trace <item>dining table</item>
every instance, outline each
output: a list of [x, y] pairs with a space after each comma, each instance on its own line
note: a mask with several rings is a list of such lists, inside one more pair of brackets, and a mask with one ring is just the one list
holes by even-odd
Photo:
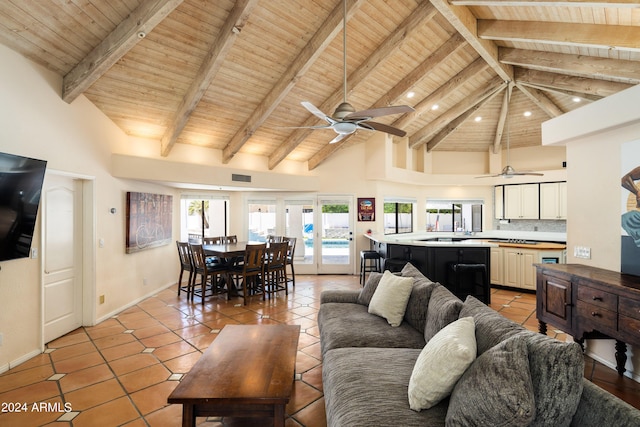
[[[213, 244], [214, 245], [203, 245], [203, 250], [208, 257], [217, 257], [221, 263], [226, 263], [231, 268], [239, 263], [243, 260], [246, 251], [247, 245], [258, 244], [264, 244], [264, 242], [254, 241], [238, 241], [240, 242]], [[230, 296], [238, 296], [238, 290], [233, 282], [230, 275], [225, 276], [221, 278], [222, 282], [228, 284], [227, 288]]]

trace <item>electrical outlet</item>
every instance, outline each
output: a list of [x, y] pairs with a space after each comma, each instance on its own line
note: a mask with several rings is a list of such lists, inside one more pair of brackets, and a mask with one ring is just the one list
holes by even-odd
[[100, 304], [104, 304], [105, 302], [105, 297], [104, 295], [100, 295], [99, 298], [99, 302]]
[[4, 345], [3, 344], [3, 333], [0, 333], [0, 346]]
[[579, 246], [575, 246], [574, 249], [574, 257], [584, 259], [590, 259], [591, 257], [590, 251], [590, 247]]

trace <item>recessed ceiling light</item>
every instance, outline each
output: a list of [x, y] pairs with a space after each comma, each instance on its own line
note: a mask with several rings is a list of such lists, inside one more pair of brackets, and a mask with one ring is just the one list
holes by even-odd
[[572, 99], [574, 103], [575, 102], [577, 103], [581, 102], [581, 98], [577, 97], [573, 97]]
[[413, 91], [411, 91], [407, 93], [407, 98], [413, 98], [415, 96], [415, 92]]
[[431, 108], [432, 110], [436, 110], [440, 107], [439, 106], [438, 104], [434, 104]]
[[530, 117], [532, 114], [532, 112], [530, 111], [526, 111], [522, 114], [526, 117]]
[[474, 122], [479, 122], [483, 119], [482, 118], [481, 116], [477, 116], [474, 120], [476, 121]]

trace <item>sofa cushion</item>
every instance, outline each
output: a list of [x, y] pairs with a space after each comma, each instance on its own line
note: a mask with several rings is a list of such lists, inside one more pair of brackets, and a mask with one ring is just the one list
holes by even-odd
[[529, 358], [529, 368], [532, 380], [536, 405], [536, 412], [535, 417], [530, 426], [569, 426], [578, 406], [583, 390], [584, 358], [581, 346], [574, 342], [563, 342], [532, 331], [524, 331], [522, 335], [527, 343]]
[[417, 412], [410, 410], [407, 398], [407, 386], [414, 364], [421, 350], [415, 349], [390, 348], [386, 349], [374, 348], [346, 348], [330, 350], [324, 356], [322, 373], [325, 405], [327, 421], [326, 425], [336, 427], [356, 427], [389, 426], [407, 427], [444, 426], [447, 408], [448, 398], [427, 411]]
[[458, 319], [463, 303], [444, 286], [437, 284], [433, 289], [430, 296], [428, 305], [426, 321], [424, 332], [425, 341], [428, 342], [437, 333], [443, 328], [452, 322]]
[[472, 296], [468, 296], [465, 300], [459, 315], [462, 317], [473, 316], [476, 326], [476, 336], [478, 355], [483, 353], [505, 339], [518, 333], [525, 331], [526, 329], [520, 325], [504, 317], [494, 310]]
[[318, 325], [320, 330], [321, 346], [323, 355], [328, 349], [346, 347], [401, 347], [422, 349], [425, 344], [423, 334], [405, 322], [398, 327], [390, 327], [385, 319], [368, 313], [367, 307], [360, 304], [338, 303], [326, 303], [321, 305], [318, 314]]
[[426, 277], [412, 264], [407, 263], [400, 273], [404, 277], [412, 277], [414, 280], [414, 285], [407, 307], [405, 314], [405, 319], [408, 323], [419, 331], [423, 333], [426, 323], [428, 305], [432, 290], [438, 285]]
[[362, 290], [361, 290], [357, 300], [358, 303], [363, 305], [368, 306], [372, 298], [383, 275], [383, 273], [371, 272], [368, 277]]
[[368, 307], [368, 312], [385, 318], [391, 326], [396, 327], [402, 323], [406, 309], [413, 287], [413, 278], [397, 276], [388, 271], [385, 271], [372, 298]]
[[458, 320], [446, 326], [427, 343], [421, 352], [415, 364], [409, 381], [408, 392], [409, 407], [416, 411], [430, 408], [449, 396], [456, 383], [476, 357], [475, 328], [473, 318], [467, 317]]
[[446, 421], [447, 425], [456, 426], [484, 426], [517, 427], [529, 425], [535, 414], [535, 404], [533, 388], [529, 367], [527, 344], [522, 336], [517, 335], [498, 344], [478, 357], [462, 376], [452, 391]]

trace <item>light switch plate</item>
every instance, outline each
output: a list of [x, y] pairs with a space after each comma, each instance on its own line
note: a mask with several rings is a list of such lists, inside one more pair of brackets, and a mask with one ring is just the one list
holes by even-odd
[[575, 246], [574, 249], [574, 257], [584, 259], [589, 259], [591, 258], [590, 247], [579, 246]]

